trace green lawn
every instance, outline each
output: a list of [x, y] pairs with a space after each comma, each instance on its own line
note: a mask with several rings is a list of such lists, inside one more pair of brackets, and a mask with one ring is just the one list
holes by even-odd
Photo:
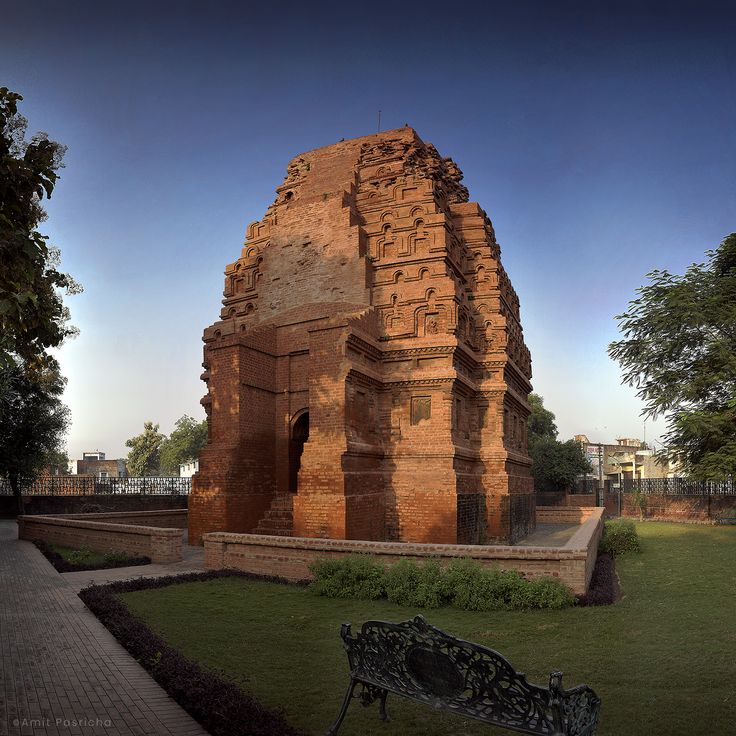
[[[615, 606], [548, 611], [477, 613], [448, 609], [423, 611], [430, 622], [457, 636], [497, 649], [534, 682], [546, 684], [550, 670], [563, 669], [567, 687], [586, 682], [597, 690], [603, 701], [599, 734], [621, 736], [733, 734], [736, 721], [736, 528], [656, 523], [638, 523], [643, 553], [622, 558], [616, 563], [625, 598]], [[323, 734], [336, 715], [348, 681], [347, 661], [339, 635], [340, 623], [350, 620], [355, 625], [372, 618], [401, 621], [419, 612], [380, 601], [340, 601], [316, 597], [305, 589], [230, 578], [123, 594], [126, 604], [177, 649], [237, 682], [268, 706], [283, 709], [289, 721], [311, 734]], [[389, 694], [389, 724], [378, 721], [376, 704], [367, 710], [354, 702], [340, 732], [346, 736], [417, 736], [508, 733], [419, 706]]]

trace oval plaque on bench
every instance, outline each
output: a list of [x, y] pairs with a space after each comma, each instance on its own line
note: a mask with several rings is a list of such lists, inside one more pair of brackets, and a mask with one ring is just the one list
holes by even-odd
[[406, 654], [406, 666], [409, 673], [421, 686], [434, 695], [445, 698], [457, 695], [463, 691], [465, 684], [465, 678], [460, 670], [448, 655], [436, 649], [423, 646], [413, 646]]

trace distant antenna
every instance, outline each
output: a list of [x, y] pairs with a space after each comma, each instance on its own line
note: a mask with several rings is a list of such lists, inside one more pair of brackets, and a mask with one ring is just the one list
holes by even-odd
[[379, 108], [378, 113], [378, 132], [382, 131], [381, 130], [381, 111]]

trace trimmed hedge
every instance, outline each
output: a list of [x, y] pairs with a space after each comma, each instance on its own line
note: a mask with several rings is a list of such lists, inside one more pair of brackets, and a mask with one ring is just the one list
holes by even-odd
[[119, 552], [110, 552], [105, 554], [105, 561], [96, 563], [83, 562], [83, 554], [79, 556], [80, 563], [68, 561], [47, 543], [38, 539], [34, 544], [59, 573], [108, 569], [151, 564], [151, 560], [148, 556], [131, 557]]
[[448, 605], [467, 610], [481, 611], [500, 610], [525, 610], [537, 608], [560, 609], [574, 605], [576, 599], [561, 582], [553, 578], [526, 580], [519, 572], [485, 567], [473, 560], [453, 560], [445, 569], [434, 559], [420, 565], [410, 560], [401, 560], [388, 567], [365, 555], [349, 555], [342, 558], [318, 560], [309, 567], [316, 578], [309, 586], [315, 594], [338, 598], [385, 598], [394, 603], [410, 607], [433, 608]]
[[289, 582], [280, 578], [261, 576], [225, 570], [209, 572], [123, 581], [100, 586], [94, 585], [81, 591], [79, 596], [85, 604], [177, 703], [181, 706], [213, 736], [305, 736], [302, 732], [289, 725], [281, 714], [266, 708], [238, 687], [181, 655], [128, 610], [116, 595], [118, 593], [163, 587], [174, 584], [209, 580], [222, 577], [242, 577], [280, 583]]
[[599, 550], [615, 557], [630, 552], [640, 552], [641, 548], [640, 541], [634, 523], [628, 519], [616, 519], [605, 522]]

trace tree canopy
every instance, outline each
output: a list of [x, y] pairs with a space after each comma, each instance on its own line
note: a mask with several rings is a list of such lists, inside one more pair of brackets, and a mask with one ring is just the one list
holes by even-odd
[[58, 179], [58, 171], [63, 165], [64, 146], [48, 139], [46, 133], [38, 133], [26, 142], [27, 121], [16, 109], [22, 96], [0, 86], [0, 263], [0, 367], [12, 368], [14, 356], [30, 366], [51, 360], [45, 350], [61, 344], [64, 339], [76, 331], [68, 324], [69, 314], [64, 306], [60, 290], [75, 294], [82, 289], [69, 275], [57, 271], [59, 252], [47, 245], [47, 238], [36, 229], [46, 216], [41, 204], [44, 197], [50, 198]]
[[533, 393], [528, 397], [532, 410], [528, 423], [528, 449], [533, 462], [532, 469], [536, 491], [563, 491], [571, 487], [579, 476], [593, 470], [581, 447], [574, 439], [563, 443], [557, 439], [558, 431], [553, 413], [544, 407], [542, 397]]
[[545, 408], [543, 404], [543, 398], [535, 393], [531, 393], [528, 400], [532, 410], [528, 422], [528, 442], [530, 446], [539, 439], [547, 437], [556, 438], [558, 434], [554, 413]]
[[22, 512], [20, 489], [21, 481], [31, 479], [37, 475], [41, 469], [58, 460], [69, 419], [69, 411], [59, 398], [64, 388], [64, 380], [54, 367], [43, 366], [32, 370], [18, 363], [4, 367], [0, 375], [0, 476], [8, 477], [20, 511]]
[[162, 445], [166, 439], [164, 435], [159, 432], [159, 425], [146, 420], [142, 433], [129, 439], [125, 443], [127, 447], [131, 448], [127, 458], [128, 470], [132, 476], [155, 476], [160, 474], [160, 454]]
[[0, 476], [8, 476], [19, 508], [22, 512], [21, 481], [33, 479], [44, 467], [64, 464], [63, 440], [69, 421], [69, 412], [60, 399], [64, 386], [57, 361], [47, 352], [76, 331], [68, 324], [69, 314], [63, 303], [62, 292], [75, 293], [81, 290], [71, 277], [58, 271], [59, 251], [47, 245], [47, 238], [38, 231], [39, 224], [47, 218], [41, 203], [44, 198], [51, 198], [66, 147], [49, 139], [45, 133], [38, 133], [26, 141], [27, 121], [17, 110], [22, 96], [0, 86]]
[[697, 478], [719, 480], [736, 473], [736, 232], [726, 237], [716, 250], [708, 251], [706, 263], [693, 263], [683, 275], [675, 275], [666, 270], [656, 270], [646, 275], [650, 282], [637, 290], [638, 297], [630, 302], [626, 312], [617, 317], [624, 338], [609, 345], [609, 353], [623, 368], [623, 381], [637, 389], [637, 394], [645, 403], [644, 415], [648, 417], [667, 416], [667, 431], [663, 438], [668, 458], [679, 463], [687, 473]]
[[178, 474], [180, 465], [189, 461], [197, 459], [202, 448], [207, 442], [208, 435], [207, 420], [198, 422], [190, 416], [184, 415], [177, 421], [174, 429], [168, 439], [165, 440], [161, 448], [160, 458], [162, 471], [167, 474]]

